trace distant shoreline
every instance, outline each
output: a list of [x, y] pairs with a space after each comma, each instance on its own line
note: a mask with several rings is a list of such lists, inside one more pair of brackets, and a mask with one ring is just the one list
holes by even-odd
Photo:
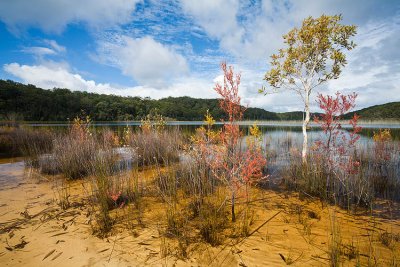
[[[303, 122], [299, 120], [260, 120], [258, 121], [254, 120], [240, 121], [239, 125], [245, 126], [249, 126], [255, 124], [259, 126], [266, 126], [301, 127]], [[64, 126], [68, 126], [70, 123], [67, 121], [32, 121], [10, 122], [2, 121], [0, 124], [6, 126], [12, 124], [22, 126], [39, 127]], [[400, 128], [400, 120], [360, 120], [358, 124], [362, 127], [369, 128]], [[122, 126], [126, 125], [131, 126], [138, 126], [142, 123], [139, 121], [92, 121], [93, 126]], [[172, 126], [176, 125], [189, 126], [199, 126], [205, 123], [202, 121], [180, 121], [170, 120], [165, 123]], [[347, 120], [342, 120], [342, 126], [345, 128], [351, 127]], [[315, 127], [319, 126], [312, 121], [310, 123], [310, 127]], [[224, 122], [216, 122], [216, 125], [222, 125]]]

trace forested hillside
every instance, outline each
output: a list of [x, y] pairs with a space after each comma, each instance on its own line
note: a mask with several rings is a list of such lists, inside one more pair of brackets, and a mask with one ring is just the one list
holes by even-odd
[[390, 102], [392, 103], [387, 103], [385, 104], [372, 106], [367, 108], [361, 109], [357, 111], [346, 114], [345, 118], [349, 118], [353, 116], [354, 112], [361, 116], [362, 120], [368, 120], [389, 119], [394, 119], [399, 120], [400, 118], [400, 102]]
[[[112, 95], [98, 94], [79, 91], [72, 91], [68, 89], [59, 89], [45, 90], [32, 85], [26, 85], [12, 81], [0, 80], [0, 119], [5, 120], [15, 119], [29, 121], [65, 121], [78, 115], [83, 111], [97, 121], [110, 121], [139, 120], [149, 113], [156, 111], [166, 117], [177, 120], [202, 120], [207, 110], [216, 118], [224, 118], [217, 99], [199, 99], [188, 97], [170, 97], [158, 100], [138, 97], [124, 97]], [[400, 102], [395, 102], [363, 109], [356, 112], [364, 119], [400, 119]], [[244, 114], [244, 120], [303, 120], [303, 115], [302, 111], [281, 113], [270, 112], [260, 108], [253, 108], [249, 107]], [[345, 116], [350, 118], [352, 112]]]
[[[156, 111], [166, 117], [178, 120], [202, 120], [207, 110], [216, 118], [223, 118], [224, 114], [219, 107], [218, 99], [198, 99], [187, 97], [170, 97], [158, 100], [154, 100], [149, 98], [131, 97], [124, 97], [112, 95], [97, 94], [79, 91], [71, 91], [67, 89], [61, 89], [45, 90], [32, 85], [26, 85], [12, 81], [8, 81], [0, 80], [0, 113], [1, 119], [5, 120], [14, 119], [30, 121], [64, 121], [71, 119], [79, 114], [83, 111], [97, 121], [139, 120], [147, 114]], [[280, 120], [279, 116], [275, 113], [266, 111], [259, 108], [248, 108], [244, 114], [244, 118], [250, 120]]]

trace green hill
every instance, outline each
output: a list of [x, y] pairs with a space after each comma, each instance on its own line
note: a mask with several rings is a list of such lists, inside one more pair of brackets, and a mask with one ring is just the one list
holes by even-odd
[[389, 119], [400, 120], [400, 102], [393, 102], [389, 103], [383, 104], [369, 107], [352, 112], [349, 113], [344, 116], [347, 120], [348, 119], [352, 117], [354, 113], [360, 115], [362, 120], [381, 120]]
[[[128, 97], [91, 93], [66, 89], [59, 89], [45, 90], [32, 85], [28, 85], [8, 80], [0, 80], [0, 120], [47, 121], [64, 121], [74, 118], [83, 111], [96, 121], [110, 121], [139, 120], [148, 114], [156, 110], [165, 117], [177, 120], [187, 120], [191, 121], [202, 120], [207, 110], [216, 118], [224, 118], [224, 113], [220, 110], [218, 99], [200, 99], [188, 97], [170, 97], [158, 100], [138, 97]], [[400, 119], [400, 101], [376, 106], [356, 111], [364, 119]], [[303, 112], [299, 111], [280, 113], [270, 112], [260, 108], [249, 107], [244, 114], [244, 120], [303, 120]], [[348, 113], [345, 118], [351, 117], [353, 113]]]
[[[97, 121], [110, 121], [139, 120], [154, 110], [166, 117], [178, 120], [203, 120], [205, 114], [208, 109], [215, 118], [224, 118], [224, 113], [220, 110], [218, 99], [199, 99], [188, 97], [170, 97], [158, 100], [154, 100], [149, 98], [133, 97], [125, 97], [113, 95], [98, 94], [79, 91], [73, 91], [66, 89], [57, 89], [47, 90], [39, 88], [33, 85], [26, 85], [16, 82], [8, 80], [0, 80], [0, 119], [5, 120], [15, 119], [29, 121], [65, 121], [73, 118], [83, 111]], [[263, 109], [249, 107], [244, 114], [244, 119], [249, 120], [278, 120], [280, 119], [276, 113], [267, 111]]]

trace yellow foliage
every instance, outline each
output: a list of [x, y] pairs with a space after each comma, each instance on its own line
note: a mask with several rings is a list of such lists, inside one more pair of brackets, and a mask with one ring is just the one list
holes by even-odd
[[211, 114], [210, 115], [209, 110], [208, 109], [205, 115], [204, 123], [206, 127], [202, 126], [196, 129], [196, 133], [195, 134], [191, 136], [191, 141], [196, 144], [205, 143], [217, 143], [219, 139], [220, 133], [220, 131], [215, 131], [211, 128], [215, 123], [215, 121]]
[[81, 117], [77, 116], [77, 117], [73, 119], [72, 123], [71, 130], [73, 133], [81, 138], [85, 138], [89, 136], [91, 136], [90, 128], [91, 122], [90, 116]]
[[262, 134], [261, 131], [258, 126], [254, 123], [250, 128], [250, 135], [258, 139], [261, 139]]
[[207, 126], [213, 126], [215, 123], [215, 121], [211, 114], [210, 115], [209, 111], [208, 109], [205, 116], [205, 120], [204, 121]]
[[128, 146], [130, 142], [130, 139], [132, 135], [131, 136], [131, 131], [130, 126], [129, 128], [127, 124], [124, 128], [123, 133], [123, 137], [121, 141], [121, 145], [126, 146]]
[[246, 140], [247, 146], [260, 146], [262, 141], [262, 133], [258, 126], [254, 123], [249, 129], [250, 133], [250, 135]]
[[379, 132], [374, 132], [373, 139], [376, 142], [388, 142], [392, 140], [392, 138], [391, 134], [390, 129], [386, 129], [382, 130], [380, 128]]
[[149, 114], [144, 118], [141, 121], [141, 126], [142, 131], [147, 132], [148, 132], [153, 129], [159, 131], [163, 130], [165, 128], [166, 122], [162, 115], [158, 114], [156, 109], [153, 113]]

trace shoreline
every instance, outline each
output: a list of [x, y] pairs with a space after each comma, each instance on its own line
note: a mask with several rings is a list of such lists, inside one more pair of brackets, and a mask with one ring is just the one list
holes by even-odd
[[[238, 122], [239, 125], [244, 126], [249, 126], [255, 124], [259, 126], [274, 126], [297, 127], [302, 127], [302, 121], [298, 120], [247, 120]], [[400, 120], [360, 120], [358, 125], [365, 128], [390, 128], [395, 129], [400, 128]], [[16, 122], [11, 125], [30, 127], [65, 127], [70, 125], [70, 123], [63, 121], [55, 122], [57, 121], [51, 122], [24, 121], [22, 122]], [[108, 126], [140, 126], [142, 121], [93, 121], [92, 125], [97, 127]], [[205, 124], [204, 121], [166, 121], [166, 126], [200, 126]], [[346, 128], [350, 126], [347, 120], [342, 120], [342, 126]], [[309, 127], [317, 127], [319, 126], [312, 121], [310, 121]], [[223, 125], [223, 122], [216, 122], [215, 125]], [[9, 123], [7, 122], [0, 122], [5, 126]]]

